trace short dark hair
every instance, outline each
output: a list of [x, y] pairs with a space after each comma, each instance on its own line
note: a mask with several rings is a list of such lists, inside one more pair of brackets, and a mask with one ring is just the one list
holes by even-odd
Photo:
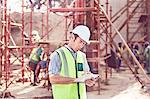
[[139, 47], [137, 43], [135, 46], [135, 49], [139, 50]]
[[72, 32], [69, 33], [72, 34], [75, 36], [75, 39], [80, 36], [78, 36], [78, 35]]

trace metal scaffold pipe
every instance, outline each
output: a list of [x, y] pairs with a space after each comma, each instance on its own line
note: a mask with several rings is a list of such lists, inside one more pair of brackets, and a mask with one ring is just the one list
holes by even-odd
[[[123, 43], [127, 49], [129, 53], [132, 57], [134, 61], [142, 71], [142, 72], [148, 81], [150, 81], [150, 79], [143, 68], [139, 62], [136, 58], [134, 54], [133, 54], [131, 50], [124, 39], [120, 33], [114, 25], [110, 19], [106, 12], [100, 4], [99, 5], [100, 9], [104, 14], [110, 24], [111, 24], [112, 28], [114, 28], [114, 29], [120, 38], [123, 42]], [[98, 1], [96, 0], [95, 1], [98, 5]]]
[[[22, 0], [22, 46], [25, 46], [24, 37], [24, 0]], [[22, 48], [22, 56], [21, 54], [22, 58], [22, 69], [23, 67], [22, 72], [22, 78], [24, 84], [24, 53], [23, 55], [24, 51], [24, 48]]]

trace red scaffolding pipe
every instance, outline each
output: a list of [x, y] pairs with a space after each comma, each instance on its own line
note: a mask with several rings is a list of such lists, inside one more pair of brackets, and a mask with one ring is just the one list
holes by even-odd
[[[4, 33], [1, 33], [1, 39], [0, 37], [2, 44], [3, 47], [0, 47], [1, 52], [5, 53], [4, 54], [4, 59], [1, 54], [0, 58], [1, 57], [0, 61], [1, 63], [1, 70], [3, 65], [4, 65], [4, 73], [2, 69], [0, 72], [3, 72], [4, 74], [4, 79], [6, 83], [5, 82], [6, 86], [5, 84], [6, 87], [4, 91], [2, 92], [5, 92], [11, 83], [8, 84], [8, 80], [10, 80], [10, 70], [9, 66], [11, 65], [10, 62], [10, 54], [11, 56], [10, 51], [12, 49], [20, 49], [21, 51], [21, 56], [22, 58], [20, 59], [17, 57], [20, 62], [22, 63], [22, 67], [21, 71], [22, 75], [22, 80], [24, 83], [24, 49], [31, 48], [33, 48], [33, 46], [25, 46], [24, 31], [24, 0], [22, 0], [22, 25], [20, 24], [14, 23], [12, 24], [12, 22], [10, 22], [10, 17], [9, 13], [10, 14], [7, 9], [7, 5], [8, 1], [7, 0], [3, 0], [3, 12], [2, 16], [3, 14], [2, 27], [3, 27], [2, 32]], [[10, 34], [11, 25], [16, 25], [17, 26], [20, 28], [21, 28], [21, 37], [22, 45], [20, 46], [10, 46], [10, 42], [11, 32]], [[30, 30], [32, 30], [32, 22], [32, 17], [30, 18], [31, 22], [30, 24], [31, 24], [30, 28], [31, 28]], [[30, 41], [32, 41], [31, 39], [31, 35], [30, 37]], [[31, 12], [31, 17], [32, 15], [32, 10]], [[30, 31], [31, 33], [32, 35], [32, 31]], [[3, 48], [4, 46], [4, 50]], [[2, 76], [2, 73], [1, 74]]]
[[4, 50], [4, 68], [5, 74], [6, 86], [5, 86], [7, 90], [7, 84], [8, 82], [7, 75], [8, 77], [7, 73], [8, 75], [7, 71], [8, 73], [7, 68], [7, 41], [6, 37], [7, 31], [7, 26], [6, 28], [7, 25], [6, 26], [7, 23], [7, 0], [3, 0], [3, 8], [4, 6], [3, 13], [3, 19], [6, 23], [6, 24], [3, 24], [3, 34], [2, 34], [4, 37], [4, 42], [6, 46]]
[[6, 31], [7, 35], [6, 38], [7, 36], [7, 46], [8, 44], [7, 48], [8, 48], [7, 53], [7, 63], [8, 61], [7, 66], [8, 70], [7, 68], [8, 78], [9, 81], [10, 77], [10, 56], [9, 52], [10, 54], [10, 49], [8, 47], [10, 45], [10, 13], [8, 11], [7, 24], [7, 33]]
[[30, 16], [30, 46], [34, 45], [33, 44], [32, 39], [32, 19], [33, 13], [33, 9], [31, 9]]
[[[80, 7], [85, 9], [85, 4], [84, 0], [78, 0], [77, 4], [75, 3], [77, 5], [76, 8]], [[85, 20], [84, 17], [86, 16], [82, 14], [80, 15], [81, 14], [77, 15], [78, 23], [79, 21], [81, 25], [81, 22], [83, 24]], [[75, 12], [78, 14], [80, 12]], [[87, 8], [87, 7], [86, 6], [86, 8]]]
[[[3, 66], [2, 59], [3, 58], [2, 55], [3, 57], [2, 51], [3, 53], [3, 49], [0, 49], [0, 84], [2, 84], [1, 79], [2, 81], [2, 64]], [[1, 29], [0, 32], [0, 41], [2, 41], [3, 33], [3, 29]], [[4, 25], [0, 25], [0, 28], [4, 28], [2, 26]], [[2, 21], [2, 16], [0, 16], [1, 20]], [[0, 45], [3, 46], [3, 44]], [[0, 10], [1, 11], [2, 11], [2, 9]], [[3, 12], [1, 12], [1, 13], [2, 13]], [[4, 23], [2, 23], [2, 24], [3, 24]]]
[[85, 7], [87, 8], [81, 7], [78, 7], [74, 8], [49, 8], [49, 11], [52, 12], [81, 12], [92, 11], [96, 11], [96, 8], [94, 7]]
[[[46, 20], [46, 34], [48, 34], [49, 23], [49, 14], [48, 7], [50, 3], [49, 0], [48, 0], [47, 7]], [[47, 39], [49, 39], [49, 35], [47, 37]]]
[[[110, 33], [109, 38], [110, 38], [109, 42], [113, 41], [112, 40], [111, 37], [112, 39], [112, 28], [111, 24], [109, 24], [110, 26]], [[112, 6], [110, 6], [110, 18], [112, 21]], [[110, 68], [110, 75], [112, 78], [112, 68]], [[110, 46], [112, 46], [111, 44]]]
[[42, 37], [45, 35], [44, 30], [44, 13], [40, 13], [42, 14]]
[[[101, 45], [100, 38], [100, 34], [101, 36], [100, 31], [100, 20], [99, 22], [100, 19], [100, 13], [99, 9], [100, 9], [98, 5], [97, 6], [98, 11], [97, 9], [97, 14], [98, 17], [99, 16], [98, 18], [97, 16], [97, 18], [98, 22], [97, 20], [97, 29], [98, 41], [99, 41], [97, 51], [98, 49], [98, 56], [99, 60], [97, 61], [98, 63], [98, 74], [101, 75], [100, 70], [101, 65], [100, 62], [100, 52], [101, 54], [100, 50], [101, 46], [100, 43]], [[98, 94], [100, 94], [100, 84], [101, 82], [99, 78], [98, 83]], [[98, 0], [98, 4], [100, 4], [100, 1]]]
[[[107, 44], [108, 40], [108, 35], [107, 37], [108, 33], [108, 28], [105, 28], [106, 32], [106, 39], [105, 37], [106, 41], [105, 46], [106, 46], [106, 50], [105, 55], [109, 54], [108, 53], [108, 42]], [[105, 84], [108, 84], [108, 64], [106, 64], [105, 73]], [[108, 13], [109, 8], [108, 10], [109, 5], [108, 0], [106, 0], [106, 11], [107, 15]], [[108, 27], [108, 22], [106, 20], [106, 27]]]
[[[26, 45], [25, 44], [24, 39], [24, 0], [22, 0], [22, 46]], [[22, 48], [22, 78], [24, 84], [24, 48]]]

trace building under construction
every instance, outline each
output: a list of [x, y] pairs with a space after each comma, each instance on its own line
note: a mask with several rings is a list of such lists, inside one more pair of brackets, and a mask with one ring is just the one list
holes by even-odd
[[[142, 88], [149, 86], [150, 79], [143, 67], [143, 63], [144, 59], [142, 55], [144, 50], [144, 46], [145, 42], [149, 42], [150, 36], [150, 16], [149, 18], [150, 11], [149, 4], [150, 6], [150, 1], [148, 0], [0, 0], [0, 31], [0, 74], [1, 98], [7, 98], [12, 96], [17, 98], [21, 96], [22, 99], [28, 97], [24, 95], [18, 95], [14, 93], [17, 91], [17, 88], [15, 92], [11, 90], [13, 86], [18, 85], [15, 83], [21, 83], [21, 86], [25, 85], [31, 81], [31, 77], [32, 73], [28, 68], [28, 60], [32, 49], [35, 48], [35, 41], [44, 44], [48, 44], [49, 51], [52, 52], [57, 47], [65, 44], [68, 42], [69, 36], [70, 31], [76, 26], [80, 24], [86, 25], [90, 28], [91, 32], [90, 44], [85, 46], [82, 51], [86, 53], [91, 72], [95, 74], [99, 74], [100, 78], [92, 88], [86, 88], [91, 92], [87, 98], [93, 98], [91, 94], [94, 92], [98, 93], [94, 96], [104, 99], [120, 99], [118, 98], [109, 97], [103, 98], [103, 86], [107, 86], [109, 91], [109, 84], [111, 84], [111, 80], [116, 74], [110, 65], [114, 63], [109, 63], [111, 52], [112, 50], [115, 54], [118, 47], [118, 43], [122, 42], [123, 50], [118, 52], [121, 55], [122, 67], [126, 71], [120, 71], [130, 74], [131, 79], [135, 79], [130, 85], [137, 82], [140, 86]], [[140, 56], [141, 60], [139, 61], [134, 54], [131, 49], [131, 44], [138, 44], [140, 52], [141, 52]], [[139, 74], [134, 73], [134, 64], [139, 68]], [[149, 99], [147, 98], [131, 98], [126, 96], [126, 99]], [[36, 97], [29, 94], [28, 99]], [[48, 95], [40, 99], [49, 99]], [[36, 5], [31, 5], [31, 1], [32, 1]], [[121, 92], [117, 91], [119, 92], [112, 96], [115, 96]], [[34, 35], [33, 31], [37, 31]], [[50, 96], [51, 95], [49, 90], [48, 92]], [[36, 4], [35, 2], [40, 1]], [[39, 90], [39, 94], [41, 94]]]

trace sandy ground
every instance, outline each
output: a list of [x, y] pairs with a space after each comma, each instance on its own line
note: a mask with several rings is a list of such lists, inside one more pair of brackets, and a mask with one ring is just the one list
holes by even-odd
[[[48, 91], [46, 87], [45, 89], [42, 85], [36, 86], [31, 86], [29, 82], [25, 82], [27, 83], [22, 84], [24, 83], [17, 83], [10, 86], [7, 91], [11, 92], [12, 95], [15, 96], [16, 99], [32, 99], [36, 98], [41, 99], [50, 99], [51, 95], [51, 91]], [[49, 98], [46, 98], [47, 97]]]
[[[147, 89], [141, 89], [141, 85], [136, 81], [135, 80], [133, 76], [130, 71], [126, 68], [125, 67], [125, 71], [120, 71], [122, 72], [117, 73], [114, 71], [113, 70], [113, 75], [110, 77], [109, 75], [108, 85], [106, 85], [103, 83], [101, 83], [101, 86], [100, 95], [98, 95], [98, 91], [93, 91], [87, 92], [88, 96], [88, 99], [150, 99], [150, 97], [149, 93], [146, 93]], [[17, 99], [51, 99], [51, 93], [50, 89], [48, 92], [47, 88], [45, 88], [42, 86], [44, 82], [45, 81], [41, 81], [41, 83], [37, 86], [31, 86], [29, 81], [24, 83], [13, 81], [13, 84], [10, 85], [7, 91], [12, 93], [11, 94]], [[0, 92], [4, 91], [5, 85], [4, 83], [2, 87], [1, 85]], [[98, 87], [94, 86], [94, 87], [90, 89], [95, 89]], [[140, 74], [138, 75], [142, 77], [142, 75]], [[8, 97], [7, 99], [9, 99]], [[10, 99], [12, 99], [11, 97]]]
[[147, 87], [146, 87], [143, 89], [141, 89], [141, 85], [140, 87], [138, 83], [137, 83], [133, 84], [133, 85], [129, 87], [125, 90], [121, 92], [117, 95], [110, 99], [150, 99], [150, 91], [149, 93], [150, 89]]
[[[114, 91], [107, 91], [107, 94], [102, 92], [102, 93], [101, 95], [97, 95], [97, 92], [92, 92], [88, 93], [88, 99], [92, 99], [94, 96], [94, 99], [150, 99], [150, 89], [146, 87], [147, 88], [141, 89], [141, 85], [138, 84], [140, 83], [136, 83], [134, 84], [129, 86], [126, 90], [120, 91], [118, 91], [118, 93]], [[119, 88], [115, 88], [114, 90], [117, 89]]]

